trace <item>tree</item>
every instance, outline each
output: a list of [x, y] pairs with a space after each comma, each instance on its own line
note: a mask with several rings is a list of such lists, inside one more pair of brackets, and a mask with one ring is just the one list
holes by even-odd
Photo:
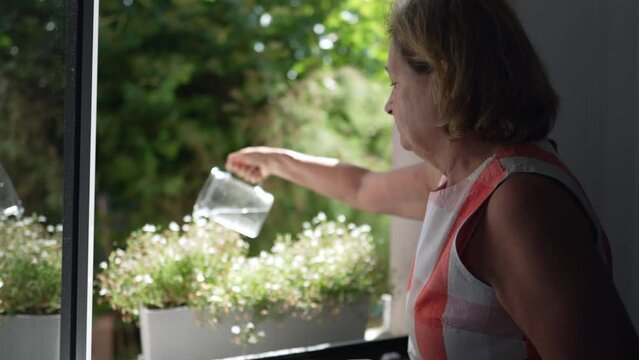
[[[281, 145], [303, 150], [312, 141], [311, 124], [321, 129], [323, 136], [338, 140], [343, 147], [337, 155], [366, 159], [369, 165], [383, 167], [389, 162], [390, 122], [382, 127], [377, 121], [374, 131], [366, 132], [373, 105], [380, 113], [383, 103], [371, 104], [356, 101], [358, 95], [365, 96], [369, 87], [378, 89], [383, 72], [386, 43], [383, 18], [387, 7], [383, 2], [330, 0], [308, 1], [165, 0], [161, 1], [138, 0], [126, 2], [103, 2], [101, 9], [97, 163], [98, 193], [110, 202], [109, 218], [102, 218], [126, 232], [149, 221], [166, 222], [188, 213], [211, 167], [223, 164], [227, 153], [247, 145]], [[337, 208], [327, 200], [302, 192], [292, 191], [285, 185], [267, 183], [276, 190], [276, 207], [287, 213], [289, 218], [277, 215], [277, 227], [269, 218], [262, 239], [272, 239], [275, 232], [296, 230], [310, 213]], [[316, 86], [318, 76], [331, 77], [330, 72], [347, 65], [360, 69], [366, 77], [349, 72], [349, 78], [361, 84], [354, 96], [339, 98]], [[286, 107], [304, 109], [316, 116], [298, 116], [293, 122], [281, 117]], [[342, 71], [335, 83], [346, 76]], [[375, 89], [377, 100], [384, 97]], [[330, 149], [313, 147], [314, 152]], [[306, 136], [298, 136], [301, 130], [307, 131]], [[358, 220], [364, 215], [352, 213]]]

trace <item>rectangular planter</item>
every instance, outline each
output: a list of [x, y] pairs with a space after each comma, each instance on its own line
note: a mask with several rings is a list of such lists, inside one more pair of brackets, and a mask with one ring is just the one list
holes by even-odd
[[206, 323], [199, 323], [195, 315], [187, 307], [153, 310], [142, 308], [140, 314], [140, 320], [143, 360], [207, 360], [244, 354], [250, 354], [289, 348], [350, 340], [363, 339], [368, 319], [368, 299], [341, 309], [338, 317], [327, 314], [310, 321], [297, 318], [268, 319], [256, 324], [256, 329], [265, 331], [265, 335], [258, 344], [239, 346], [234, 344], [231, 328], [235, 324], [231, 318], [222, 318], [217, 325], [211, 326]]
[[22, 315], [0, 316], [0, 358], [5, 359], [53, 360], [59, 359], [60, 330], [60, 314], [56, 315]]

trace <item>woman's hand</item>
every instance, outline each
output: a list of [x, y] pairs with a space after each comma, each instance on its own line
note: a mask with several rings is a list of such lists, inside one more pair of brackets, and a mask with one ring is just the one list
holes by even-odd
[[232, 153], [228, 155], [225, 168], [243, 179], [253, 183], [261, 182], [274, 173], [277, 162], [276, 157], [284, 152], [284, 149], [273, 148], [269, 147], [248, 147]]

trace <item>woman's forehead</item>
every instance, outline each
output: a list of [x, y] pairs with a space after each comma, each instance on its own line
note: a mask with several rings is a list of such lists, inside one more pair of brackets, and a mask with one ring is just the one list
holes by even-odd
[[387, 72], [391, 74], [392, 74], [397, 70], [397, 66], [398, 60], [401, 60], [401, 57], [397, 51], [397, 47], [392, 42], [391, 44], [388, 53], [388, 58], [387, 63], [385, 67]]

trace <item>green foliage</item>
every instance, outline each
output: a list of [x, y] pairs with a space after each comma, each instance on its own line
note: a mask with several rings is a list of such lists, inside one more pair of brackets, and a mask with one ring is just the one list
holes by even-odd
[[[250, 123], [257, 124], [250, 135], [259, 144], [290, 148], [298, 151], [334, 157], [379, 171], [388, 168], [391, 156], [392, 126], [387, 115], [381, 111], [388, 92], [381, 84], [367, 80], [365, 76], [353, 68], [344, 67], [339, 69], [318, 71], [301, 80], [285, 95], [268, 106], [265, 112], [252, 118]], [[299, 222], [289, 214], [300, 214], [308, 219], [316, 208], [331, 215], [346, 214], [355, 221], [371, 223], [378, 237], [387, 239], [387, 224], [382, 217], [357, 211], [341, 203], [327, 199], [293, 184], [276, 179], [270, 179], [264, 185], [275, 194], [276, 201], [283, 202], [274, 208], [265, 226], [265, 231], [268, 235], [272, 223], [287, 229], [299, 230]]]
[[34, 1], [23, 3], [13, 0], [0, 3], [0, 161], [14, 181], [17, 190], [27, 211], [46, 214], [53, 222], [62, 222], [62, 164], [65, 76], [65, 9], [62, 1]]
[[0, 217], [0, 314], [6, 315], [19, 314], [50, 314], [59, 312], [60, 308], [61, 282], [61, 266], [62, 226], [45, 226], [46, 218], [34, 216], [17, 220]]
[[304, 230], [294, 238], [289, 234], [279, 235], [271, 252], [262, 252], [258, 257], [247, 257], [247, 245], [236, 234], [213, 223], [200, 220], [180, 226], [173, 222], [166, 231], [149, 225], [133, 233], [128, 240], [127, 250], [116, 249], [109, 257], [108, 263], [101, 264], [102, 271], [98, 276], [99, 294], [116, 309], [129, 319], [138, 315], [139, 306], [158, 308], [185, 306], [204, 311], [213, 322], [230, 313], [242, 313], [246, 339], [256, 341], [255, 334], [245, 332], [255, 328], [251, 325], [268, 316], [297, 316], [309, 319], [339, 304], [351, 303], [374, 291], [376, 260], [369, 225], [359, 226], [345, 223], [344, 216], [330, 222], [322, 212], [311, 223], [304, 223]]
[[[97, 169], [97, 191], [109, 201], [108, 212], [98, 212], [100, 222], [121, 227], [114, 237], [123, 237], [129, 230], [150, 221], [165, 222], [190, 210], [211, 166], [224, 164], [227, 153], [249, 145], [285, 146], [331, 156], [334, 148], [340, 148], [338, 155], [353, 163], [364, 159], [364, 164], [379, 168], [388, 167], [391, 121], [379, 122], [385, 95], [380, 89], [386, 45], [383, 20], [387, 2], [330, 0], [312, 1], [248, 1], [220, 0], [215, 1], [181, 0], [155, 2], [139, 0], [126, 7], [120, 2], [103, 2], [101, 6]], [[366, 219], [383, 238], [388, 234], [386, 219], [353, 212], [345, 207], [298, 189], [289, 197], [290, 187], [273, 181], [266, 184], [268, 190], [274, 189], [276, 201], [272, 216], [268, 219], [261, 237], [253, 243], [252, 253], [269, 248], [276, 232], [299, 230], [302, 220], [322, 210], [332, 214], [348, 212], [355, 220]], [[337, 92], [311, 84], [333, 74], [343, 90]], [[282, 114], [285, 106], [297, 117], [285, 126], [286, 118], [264, 120], [264, 113]], [[336, 70], [350, 65], [364, 72]], [[304, 111], [321, 117], [299, 116]], [[358, 84], [350, 88], [344, 83], [352, 80]]]
[[[287, 146], [296, 150], [337, 157], [382, 171], [390, 164], [391, 121], [382, 113], [386, 92], [381, 86], [387, 43], [383, 21], [390, 1], [338, 0], [290, 1], [272, 0], [137, 0], [100, 2], [96, 194], [96, 256], [127, 244], [111, 244], [148, 222], [165, 223], [189, 212], [212, 166], [223, 164], [228, 153], [249, 145]], [[15, 183], [27, 210], [45, 213], [57, 222], [61, 220], [63, 124], [65, 80], [65, 7], [61, 0], [20, 2], [12, 0], [0, 3], [0, 160]], [[263, 185], [276, 196], [275, 204], [259, 238], [250, 243], [253, 255], [271, 247], [276, 233], [301, 231], [300, 224], [321, 210], [332, 216], [343, 213], [356, 222], [372, 225], [378, 251], [387, 254], [388, 222], [385, 217], [363, 213], [275, 178]], [[380, 272], [387, 272], [382, 259]]]

